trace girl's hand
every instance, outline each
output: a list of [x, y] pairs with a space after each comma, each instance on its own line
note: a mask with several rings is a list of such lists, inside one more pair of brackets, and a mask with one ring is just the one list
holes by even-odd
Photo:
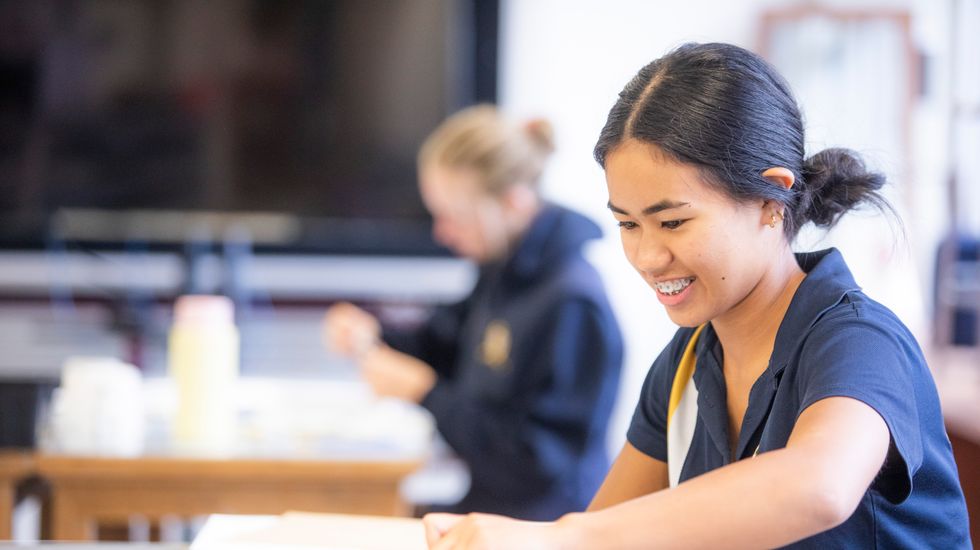
[[466, 515], [446, 514], [427, 514], [423, 519], [428, 546], [432, 550], [510, 550], [517, 549], [554, 550], [572, 548], [568, 534], [561, 527], [561, 522], [542, 522], [520, 521], [502, 516], [476, 513]]
[[349, 303], [343, 302], [330, 307], [325, 314], [323, 325], [323, 332], [325, 343], [330, 350], [352, 358], [358, 358], [369, 351], [380, 342], [381, 327], [376, 318], [369, 313]]
[[435, 385], [437, 376], [433, 368], [423, 361], [379, 343], [359, 357], [359, 364], [362, 375], [377, 396], [394, 397], [419, 404]]

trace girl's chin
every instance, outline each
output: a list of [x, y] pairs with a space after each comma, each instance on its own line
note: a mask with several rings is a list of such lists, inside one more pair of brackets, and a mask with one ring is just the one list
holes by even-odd
[[693, 320], [686, 316], [669, 316], [672, 322], [680, 327], [685, 328], [696, 328], [706, 323], [708, 321], [701, 321]]
[[710, 321], [710, 319], [705, 318], [703, 314], [693, 311], [682, 311], [677, 308], [665, 307], [666, 311], [671, 321], [680, 327], [684, 327], [695, 328], [704, 324]]

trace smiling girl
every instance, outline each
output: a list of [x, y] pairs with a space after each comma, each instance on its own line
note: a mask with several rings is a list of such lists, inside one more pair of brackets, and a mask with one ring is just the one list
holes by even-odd
[[864, 203], [888, 208], [878, 191], [885, 182], [848, 149], [828, 149], [805, 159], [802, 118], [786, 83], [767, 63], [751, 52], [726, 44], [690, 44], [646, 65], [619, 95], [595, 148], [595, 157], [605, 170], [611, 211], [619, 223], [624, 251], [631, 264], [652, 288], [679, 330], [651, 367], [622, 450], [586, 513], [569, 514], [552, 523], [518, 522], [495, 515], [428, 515], [427, 534], [432, 548], [899, 548], [970, 548], [966, 510], [932, 378], [915, 339], [894, 314], [862, 293], [836, 249], [794, 255], [790, 244], [804, 223], [830, 228], [842, 215]]

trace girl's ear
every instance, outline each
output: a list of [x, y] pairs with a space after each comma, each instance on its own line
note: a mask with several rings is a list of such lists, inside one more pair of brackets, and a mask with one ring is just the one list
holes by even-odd
[[795, 178], [792, 172], [788, 168], [776, 166], [777, 167], [772, 167], [761, 173], [762, 177], [772, 183], [780, 186], [786, 189], [790, 189], [795, 182]]

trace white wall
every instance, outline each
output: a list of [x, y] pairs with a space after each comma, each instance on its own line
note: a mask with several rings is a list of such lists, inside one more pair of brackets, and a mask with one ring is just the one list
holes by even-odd
[[[616, 452], [621, 446], [644, 377], [651, 363], [676, 330], [653, 294], [630, 267], [621, 253], [617, 228], [606, 208], [607, 195], [602, 171], [592, 159], [592, 146], [619, 91], [640, 67], [674, 47], [688, 41], [722, 41], [756, 49], [759, 15], [764, 8], [789, 4], [775, 0], [666, 2], [643, 0], [503, 0], [502, 19], [500, 102], [506, 110], [518, 116], [544, 116], [555, 122], [558, 150], [543, 185], [546, 197], [577, 209], [599, 221], [607, 236], [589, 252], [604, 278], [627, 339], [627, 355], [621, 394], [610, 431], [610, 449]], [[913, 251], [880, 219], [850, 221], [820, 244], [840, 246], [867, 292], [898, 312], [921, 336], [926, 317], [922, 293], [929, 281], [920, 275], [931, 265], [932, 247], [939, 235], [936, 197], [941, 195], [941, 168], [944, 157], [933, 148], [916, 156], [917, 200], [925, 200], [928, 205], [906, 220]], [[942, 93], [913, 112], [914, 145], [941, 142], [944, 136]], [[914, 0], [920, 8], [916, 12], [916, 39], [928, 53], [943, 54], [942, 34], [934, 29], [943, 23], [943, 11], [925, 0]], [[911, 1], [870, 1], [835, 2], [849, 8], [874, 6], [915, 8]], [[867, 234], [868, 223], [877, 228], [869, 244], [853, 236]], [[878, 166], [891, 174], [893, 166]], [[807, 98], [798, 97], [805, 110]]]

